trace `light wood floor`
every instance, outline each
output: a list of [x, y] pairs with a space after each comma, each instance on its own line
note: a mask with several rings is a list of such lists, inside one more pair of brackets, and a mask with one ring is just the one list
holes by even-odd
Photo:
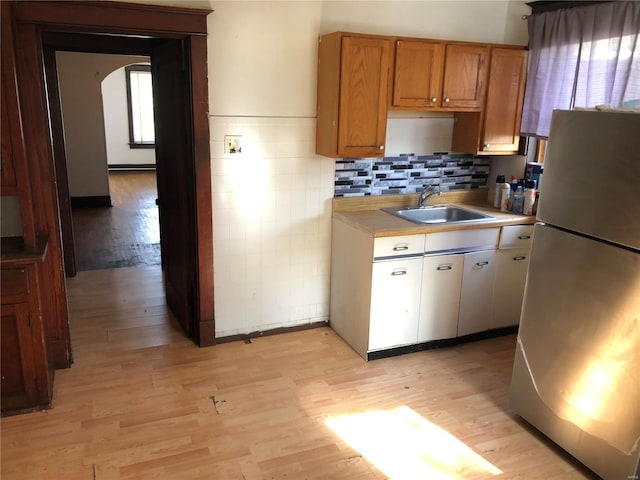
[[77, 269], [80, 271], [160, 264], [160, 245], [158, 208], [155, 203], [157, 197], [156, 174], [152, 171], [111, 171], [109, 175], [109, 186], [113, 207], [95, 208], [73, 208], [72, 215]]
[[200, 349], [182, 336], [163, 304], [160, 270], [156, 267], [82, 272], [68, 283], [75, 360], [73, 367], [56, 373], [53, 409], [2, 419], [2, 480], [213, 479], [231, 480], [302, 479], [414, 480], [421, 479], [582, 479], [594, 477], [512, 415], [506, 404], [515, 340], [513, 336], [364, 363], [331, 329], [324, 328], [255, 339], [249, 344], [238, 342]]

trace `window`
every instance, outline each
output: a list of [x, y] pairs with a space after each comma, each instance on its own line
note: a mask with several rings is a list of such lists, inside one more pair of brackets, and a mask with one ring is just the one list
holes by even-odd
[[132, 65], [125, 68], [129, 125], [130, 148], [155, 148], [155, 138], [152, 85], [150, 65]]
[[640, 23], [640, 2], [622, 1], [592, 4], [529, 15], [529, 61], [521, 130], [523, 134], [544, 138], [548, 136], [553, 109], [592, 108], [598, 105], [608, 105], [616, 108], [635, 107], [640, 104], [640, 35], [638, 27]]

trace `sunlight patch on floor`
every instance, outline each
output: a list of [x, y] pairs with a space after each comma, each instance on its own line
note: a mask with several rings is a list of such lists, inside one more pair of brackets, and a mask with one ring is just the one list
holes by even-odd
[[403, 406], [394, 409], [345, 415], [326, 419], [325, 424], [347, 443], [388, 476], [390, 480], [446, 480], [474, 478], [480, 475], [499, 475], [503, 472], [487, 461], [458, 439], [441, 428], [435, 425], [408, 407]]

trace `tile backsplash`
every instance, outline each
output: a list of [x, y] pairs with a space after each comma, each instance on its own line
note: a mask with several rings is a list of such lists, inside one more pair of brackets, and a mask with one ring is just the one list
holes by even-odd
[[478, 188], [486, 187], [491, 165], [491, 157], [477, 157], [471, 154], [455, 153], [437, 153], [426, 155], [400, 155], [381, 158], [344, 158], [336, 161], [335, 178], [335, 197], [414, 193], [419, 192], [427, 185], [438, 187], [441, 191]]

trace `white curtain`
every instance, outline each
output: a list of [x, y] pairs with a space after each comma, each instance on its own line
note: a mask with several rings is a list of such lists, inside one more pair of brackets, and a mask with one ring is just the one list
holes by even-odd
[[531, 15], [528, 20], [529, 36], [529, 61], [521, 130], [522, 134], [544, 138], [548, 137], [551, 116], [554, 109], [570, 109], [576, 107], [594, 107], [598, 105], [610, 105], [614, 107], [640, 107], [640, 2], [636, 1], [611, 2], [559, 10]]

